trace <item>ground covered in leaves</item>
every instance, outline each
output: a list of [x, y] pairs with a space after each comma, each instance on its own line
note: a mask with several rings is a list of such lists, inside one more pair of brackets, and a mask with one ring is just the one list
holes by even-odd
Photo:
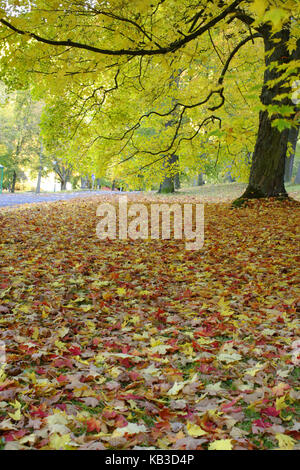
[[192, 450], [221, 449], [298, 449], [299, 427], [299, 332], [296, 327], [299, 308], [299, 205], [294, 202], [252, 202], [248, 208], [231, 209], [228, 203], [205, 204], [205, 243], [200, 251], [186, 251], [184, 240], [102, 241], [96, 237], [96, 209], [102, 197], [59, 202], [0, 212], [0, 337], [6, 353], [6, 363], [0, 371], [0, 447], [6, 449], [173, 449]]

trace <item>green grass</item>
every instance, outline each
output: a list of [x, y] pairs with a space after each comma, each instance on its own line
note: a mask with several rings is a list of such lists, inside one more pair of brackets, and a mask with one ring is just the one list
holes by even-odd
[[[173, 194], [163, 195], [169, 197], [181, 195], [185, 195], [198, 196], [209, 202], [230, 202], [237, 198], [241, 196], [246, 188], [247, 184], [243, 183], [224, 183], [222, 184], [206, 184], [202, 186], [184, 186]], [[300, 200], [300, 185], [296, 185], [292, 183], [287, 183], [285, 186], [288, 193], [292, 198]]]

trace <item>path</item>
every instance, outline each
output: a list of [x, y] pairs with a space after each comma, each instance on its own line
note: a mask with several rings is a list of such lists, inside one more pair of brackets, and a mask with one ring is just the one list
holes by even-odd
[[96, 191], [86, 191], [67, 193], [60, 192], [54, 193], [43, 193], [37, 194], [32, 192], [24, 193], [4, 193], [0, 194], [0, 207], [10, 206], [43, 202], [55, 201], [62, 200], [66, 200], [79, 197], [89, 197], [94, 195], [109, 194], [115, 194], [120, 192], [115, 191], [105, 190], [98, 190]]

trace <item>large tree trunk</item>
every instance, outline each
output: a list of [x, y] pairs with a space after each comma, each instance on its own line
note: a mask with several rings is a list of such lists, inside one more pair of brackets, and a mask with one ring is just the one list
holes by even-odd
[[[284, 184], [285, 164], [289, 134], [289, 130], [285, 129], [280, 132], [277, 128], [272, 126], [272, 122], [274, 118], [270, 118], [267, 111], [264, 110], [259, 113], [259, 128], [251, 166], [249, 183], [244, 194], [235, 203], [239, 203], [248, 198], [273, 197], [288, 197]], [[276, 61], [280, 64], [287, 63], [297, 58], [300, 54], [300, 41], [298, 41], [297, 50], [291, 55], [288, 53], [286, 45], [289, 38], [289, 31], [287, 28], [280, 31], [273, 36], [275, 43], [271, 38], [271, 28], [265, 25], [262, 30], [265, 48], [265, 52], [269, 52], [273, 49], [272, 53], [266, 56], [265, 63], [267, 68], [271, 62]], [[293, 103], [287, 98], [281, 102], [276, 101], [275, 97], [280, 93], [291, 91], [279, 83], [271, 88], [267, 88], [267, 81], [279, 78], [280, 74], [275, 67], [270, 70], [266, 68], [264, 76], [264, 82], [261, 95], [261, 101], [263, 105], [289, 104], [293, 106]]]
[[299, 131], [299, 127], [294, 127], [289, 130], [289, 133], [288, 142], [291, 146], [291, 152], [285, 161], [285, 182], [290, 182], [292, 177], [293, 169], [294, 159], [296, 148]]
[[285, 163], [288, 138], [288, 128], [280, 133], [277, 128], [273, 127], [267, 111], [262, 111], [259, 117], [259, 129], [251, 166], [250, 177], [248, 186], [242, 198], [277, 197], [286, 197], [287, 195], [284, 184]]
[[176, 189], [180, 189], [181, 185], [180, 180], [180, 175], [181, 174], [177, 173], [176, 174], [174, 177], [174, 188]]
[[300, 184], [300, 164], [299, 162], [297, 173], [295, 179], [295, 184]]
[[170, 176], [166, 175], [160, 185], [159, 191], [157, 192], [166, 194], [169, 193], [174, 193], [175, 191], [175, 179], [177, 174], [176, 172], [174, 176], [174, 172], [172, 168], [176, 163], [178, 160], [178, 156], [174, 154], [173, 155], [166, 157], [163, 164], [164, 169], [166, 173], [170, 172]]

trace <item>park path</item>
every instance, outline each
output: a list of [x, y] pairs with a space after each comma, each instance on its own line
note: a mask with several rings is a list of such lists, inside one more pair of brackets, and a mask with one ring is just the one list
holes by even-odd
[[97, 190], [95, 191], [90, 191], [66, 193], [42, 193], [38, 194], [32, 193], [4, 193], [0, 194], [0, 207], [4, 207], [17, 205], [47, 202], [62, 200], [68, 200], [73, 198], [84, 197], [90, 197], [94, 195], [109, 194], [114, 194], [119, 193], [119, 191], [103, 190]]

